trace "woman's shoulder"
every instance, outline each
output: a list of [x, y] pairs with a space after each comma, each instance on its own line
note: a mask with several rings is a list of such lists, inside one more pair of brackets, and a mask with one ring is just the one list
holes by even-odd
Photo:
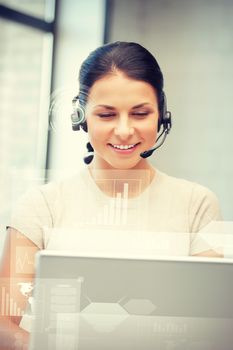
[[74, 192], [78, 189], [82, 188], [82, 185], [85, 185], [88, 177], [87, 170], [82, 168], [82, 169], [78, 170], [76, 173], [69, 176], [59, 177], [61, 178], [54, 179], [46, 183], [36, 187], [30, 192], [32, 193], [36, 193], [36, 192], [40, 193], [47, 198], [48, 197], [60, 194], [64, 194], [65, 195], [70, 192]]
[[196, 182], [168, 175], [162, 172], [158, 171], [157, 173], [158, 181], [158, 185], [161, 184], [160, 189], [162, 188], [160, 198], [165, 198], [172, 203], [173, 209], [179, 211], [182, 207], [187, 214], [188, 222], [189, 232], [197, 232], [208, 223], [213, 220], [219, 220], [222, 218], [221, 211], [218, 199], [216, 195], [211, 189]]
[[205, 186], [197, 182], [178, 177], [169, 175], [165, 173], [158, 170], [156, 170], [157, 180], [158, 178], [158, 183], [166, 187], [166, 186], [170, 189], [174, 189], [178, 194], [178, 191], [187, 191], [197, 195], [202, 195], [215, 196], [214, 192], [212, 190]]
[[28, 187], [24, 193], [20, 196], [18, 198], [13, 204], [12, 213], [24, 210], [30, 211], [34, 210], [38, 211], [39, 209], [46, 208], [54, 207], [58, 203], [62, 203], [62, 200], [71, 196], [72, 195], [76, 195], [77, 191], [86, 186], [82, 186], [86, 180], [86, 173], [82, 170], [78, 171], [73, 175], [53, 180], [43, 184], [39, 184]]
[[199, 207], [212, 207], [214, 211], [219, 209], [219, 202], [217, 197], [215, 193], [210, 189], [208, 187], [193, 181], [169, 175], [165, 173], [160, 171], [156, 171], [157, 180], [156, 186], [158, 192], [162, 194], [168, 198], [176, 199], [176, 202], [182, 202], [187, 205], [191, 208], [196, 208], [197, 211]]

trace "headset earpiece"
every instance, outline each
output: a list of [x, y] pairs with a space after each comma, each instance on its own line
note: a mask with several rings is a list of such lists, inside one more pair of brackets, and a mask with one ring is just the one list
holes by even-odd
[[167, 103], [166, 96], [164, 92], [162, 92], [162, 93], [159, 105], [160, 105], [159, 112], [158, 131], [159, 132], [162, 125], [164, 131], [165, 129], [168, 134], [172, 126], [171, 115], [171, 111], [170, 113], [167, 109]]
[[72, 128], [75, 132], [76, 131], [80, 130], [80, 127], [82, 127], [84, 131], [87, 131], [87, 127], [85, 117], [85, 112], [84, 107], [83, 107], [79, 104], [77, 104], [77, 102], [79, 98], [79, 96], [75, 96], [72, 101], [73, 109], [73, 113], [71, 114]]
[[163, 125], [165, 131], [166, 129], [167, 134], [168, 134], [172, 126], [171, 113], [170, 111], [166, 111], [166, 112], [163, 118]]

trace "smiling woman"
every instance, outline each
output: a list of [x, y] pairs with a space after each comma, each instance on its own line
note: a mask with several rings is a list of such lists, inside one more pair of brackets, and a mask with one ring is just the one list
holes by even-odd
[[[171, 242], [154, 243], [148, 242], [148, 235], [167, 239], [166, 232], [177, 237], [177, 244], [172, 244], [169, 253], [177, 256], [181, 251], [183, 255], [212, 255], [217, 253], [210, 250], [209, 245], [198, 237], [197, 233], [213, 220], [219, 220], [221, 217], [217, 198], [211, 191], [201, 185], [166, 175], [151, 165], [148, 158], [164, 141], [171, 127], [171, 114], [167, 111], [166, 100], [163, 88], [163, 76], [155, 57], [138, 43], [116, 42], [99, 47], [89, 55], [81, 67], [79, 80], [80, 86], [79, 95], [73, 99], [74, 112], [72, 116], [72, 125], [74, 130], [82, 129], [88, 133], [89, 139], [87, 146], [89, 154], [84, 160], [87, 166], [73, 177], [39, 187], [28, 192], [18, 205], [11, 220], [2, 269], [3, 276], [13, 278], [28, 271], [28, 284], [33, 277], [33, 259], [36, 251], [40, 249], [72, 249], [80, 252], [80, 235], [72, 236], [77, 238], [73, 241], [69, 241], [69, 229], [75, 229], [79, 234], [84, 227], [93, 233], [94, 240], [105, 228], [109, 242], [99, 242], [103, 250], [112, 251], [114, 232], [129, 231], [144, 238], [148, 249], [155, 254], [159, 254], [159, 247], [167, 247]], [[19, 291], [15, 285], [12, 298], [24, 308], [26, 303], [19, 295]], [[180, 249], [178, 234], [187, 233], [190, 240], [184, 240], [184, 247]], [[132, 247], [130, 254], [134, 253], [134, 242], [123, 242], [122, 246]], [[17, 253], [17, 261], [25, 262], [24, 266], [11, 264]], [[20, 326], [28, 330], [24, 315]], [[64, 229], [59, 238], [56, 229]], [[163, 137], [161, 143], [157, 143], [161, 135]], [[163, 254], [168, 254], [167, 250], [162, 250]], [[20, 314], [16, 320], [20, 323]], [[25, 277], [20, 282], [25, 283]], [[144, 253], [146, 248], [142, 247]]]

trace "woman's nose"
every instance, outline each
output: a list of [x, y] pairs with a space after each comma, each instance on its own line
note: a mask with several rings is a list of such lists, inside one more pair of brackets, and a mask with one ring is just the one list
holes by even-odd
[[117, 122], [114, 132], [116, 136], [120, 137], [122, 139], [126, 139], [134, 133], [134, 129], [129, 120], [128, 117], [120, 117]]

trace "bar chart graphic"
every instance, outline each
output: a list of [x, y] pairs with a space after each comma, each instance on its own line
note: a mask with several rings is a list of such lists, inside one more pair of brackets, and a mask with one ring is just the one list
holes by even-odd
[[90, 186], [87, 189], [87, 203], [90, 210], [86, 212], [82, 218], [83, 224], [88, 225], [94, 228], [100, 227], [105, 228], [116, 228], [128, 229], [129, 227], [133, 229], [143, 229], [147, 222], [147, 212], [149, 192], [145, 190], [150, 182], [150, 173], [144, 169], [142, 170], [133, 170], [129, 171], [121, 170], [108, 170], [103, 172], [96, 170], [94, 173], [95, 182], [101, 191], [96, 191], [96, 189], [91, 182]]
[[17, 304], [9, 294], [6, 289], [6, 287], [2, 286], [1, 289], [1, 311], [0, 315], [3, 316], [21, 316], [23, 315], [23, 311], [17, 305]]
[[91, 218], [90, 223], [94, 225], [98, 224], [103, 225], [116, 225], [127, 224], [128, 210], [128, 202], [129, 184], [124, 182], [123, 187], [123, 192], [116, 192], [114, 197], [110, 198], [107, 204], [105, 204], [97, 214], [96, 216]]

